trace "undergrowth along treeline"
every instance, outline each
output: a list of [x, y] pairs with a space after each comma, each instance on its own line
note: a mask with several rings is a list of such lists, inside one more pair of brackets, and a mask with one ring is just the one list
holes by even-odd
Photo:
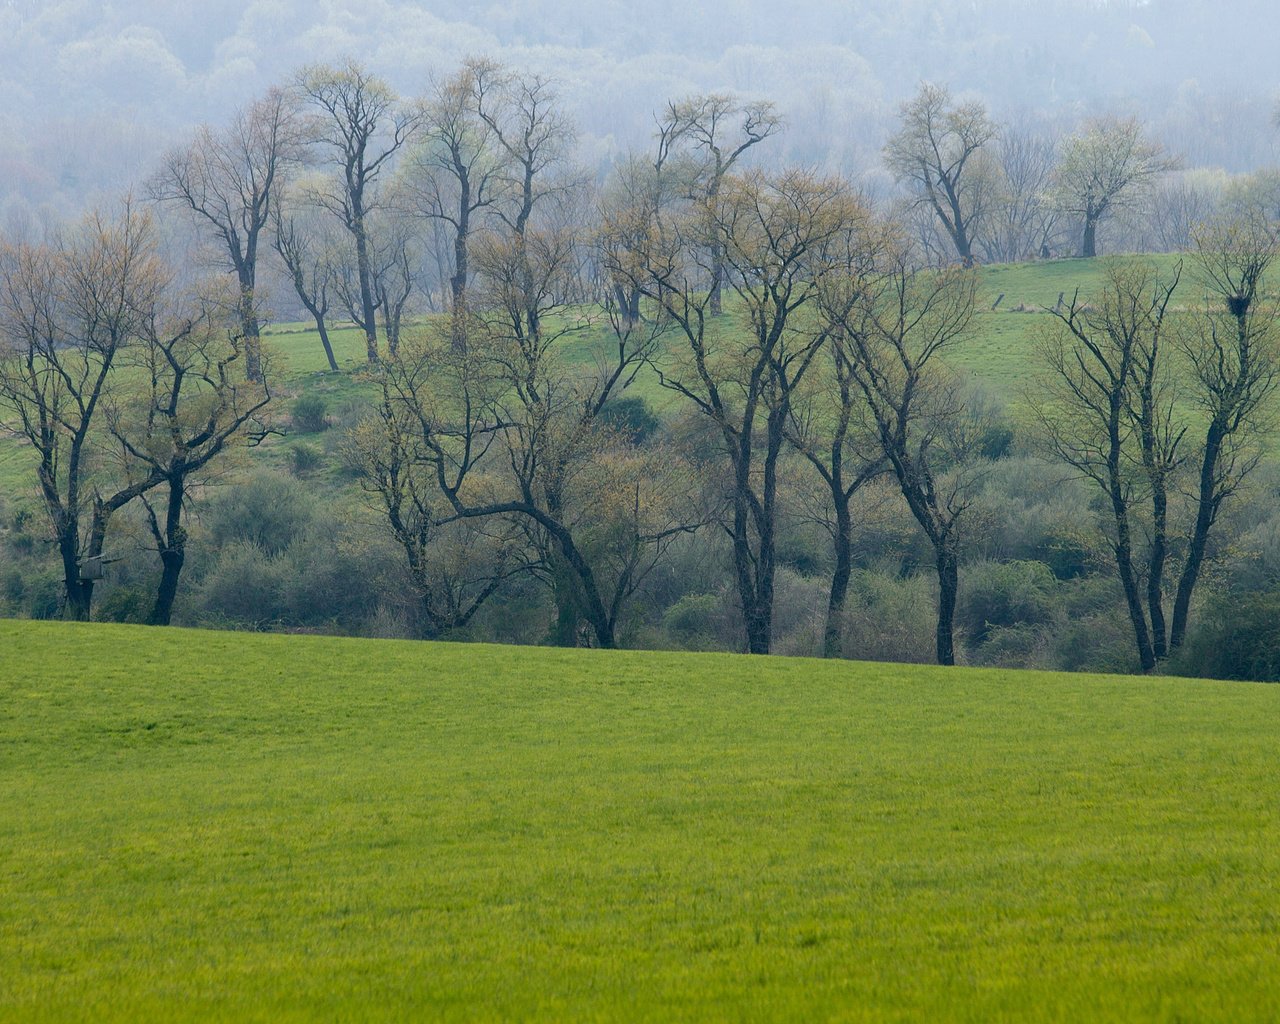
[[[1266, 277], [1276, 250], [1275, 222], [1261, 191], [1242, 191], [1194, 232], [1185, 265], [1109, 262], [1097, 289], [1048, 306], [1022, 392], [996, 397], [967, 382], [954, 366], [979, 327], [977, 251], [989, 178], [975, 174], [1001, 130], [981, 111], [931, 87], [906, 106], [886, 158], [902, 175], [909, 207], [878, 208], [838, 176], [746, 165], [784, 125], [773, 106], [713, 95], [672, 102], [659, 119], [654, 151], [620, 161], [598, 187], [573, 163], [573, 133], [547, 80], [474, 59], [420, 102], [404, 103], [357, 65], [313, 68], [171, 155], [148, 183], [150, 199], [39, 240], [8, 240], [0, 257], [0, 417], [30, 454], [7, 501], [5, 602], [24, 614], [594, 645], [682, 646], [1052, 667], [1179, 668], [1252, 676], [1269, 660], [1209, 665], [1223, 617], [1199, 609], [1241, 587], [1271, 590], [1270, 546], [1240, 546], [1271, 526], [1243, 496], [1268, 481], [1277, 315]], [[1172, 164], [1121, 122], [1094, 125], [1067, 146], [1040, 199], [1067, 225], [1082, 169], [1130, 153], [1114, 195], [1082, 214], [1088, 249], [1106, 218], [1141, 197]], [[312, 318], [330, 369], [285, 410], [272, 395], [306, 383], [273, 367], [258, 271], [274, 264]], [[344, 374], [335, 355], [335, 315], [354, 323], [365, 365]], [[919, 211], [936, 218], [955, 246], [950, 262], [920, 238]], [[169, 224], [186, 225], [198, 247], [174, 262]], [[215, 252], [229, 274], [208, 279], [192, 271]], [[424, 316], [419, 301], [434, 295], [446, 308]], [[911, 154], [953, 153], [935, 166]]]

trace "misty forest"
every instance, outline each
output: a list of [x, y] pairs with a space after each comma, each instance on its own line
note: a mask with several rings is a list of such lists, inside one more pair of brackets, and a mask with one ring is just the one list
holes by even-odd
[[780, 19], [757, 4], [490, 4], [213, 2], [195, 14], [171, 4], [132, 3], [130, 17], [84, 2], [0, 3], [0, 139], [0, 611], [6, 616], [581, 647], [735, 651], [886, 661], [1280, 679], [1280, 265], [1280, 138], [1273, 50], [1264, 4], [1239, 2], [1230, 17], [1188, 0], [808, 3]]

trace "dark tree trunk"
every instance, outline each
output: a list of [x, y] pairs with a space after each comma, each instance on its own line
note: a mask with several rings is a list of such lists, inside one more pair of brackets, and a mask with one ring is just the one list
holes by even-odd
[[64, 619], [75, 621], [89, 621], [90, 617], [93, 588], [93, 581], [83, 581], [79, 578], [81, 569], [78, 550], [78, 533], [74, 532], [59, 538], [58, 547], [64, 571], [64, 603], [62, 613]]
[[1153, 671], [1156, 662], [1139, 591], [1132, 567], [1132, 547], [1127, 512], [1122, 494], [1113, 485], [1112, 500], [1117, 532], [1115, 551], [1116, 562], [1135, 636], [1142, 672], [1147, 673]]
[[186, 534], [181, 522], [185, 493], [185, 485], [182, 478], [170, 478], [168, 503], [161, 547], [159, 553], [162, 565], [161, 576], [154, 604], [148, 618], [148, 623], [154, 625], [169, 625], [180, 578], [185, 560], [185, 548]]
[[1207, 546], [1207, 538], [1215, 520], [1218, 502], [1216, 481], [1217, 465], [1222, 446], [1223, 432], [1219, 424], [1215, 422], [1209, 427], [1201, 466], [1196, 518], [1176, 594], [1169, 644], [1171, 650], [1177, 650], [1184, 642], [1191, 600], [1203, 563]]
[[946, 538], [936, 547], [936, 567], [939, 591], [939, 600], [936, 633], [936, 657], [939, 665], [951, 666], [955, 664], [954, 645], [954, 618], [958, 592], [958, 558], [951, 538]]
[[463, 353], [467, 350], [466, 328], [467, 302], [466, 294], [469, 269], [469, 193], [464, 193], [459, 212], [459, 222], [454, 242], [455, 271], [450, 280], [451, 300], [451, 341], [454, 352]]
[[[549, 515], [541, 514], [533, 516], [550, 534], [558, 549], [553, 558], [553, 570], [557, 576], [554, 586], [557, 608], [557, 641], [563, 640], [568, 619], [572, 617], [573, 639], [564, 646], [576, 646], [577, 623], [580, 617], [586, 619], [595, 635], [598, 646], [605, 649], [616, 648], [614, 623], [603, 601], [592, 569], [574, 542], [571, 531], [565, 527], [559, 518], [561, 509], [558, 500], [548, 500]], [[530, 499], [528, 509], [535, 507]], [[569, 613], [569, 605], [577, 606]]]
[[[763, 480], [762, 493], [758, 499], [752, 499], [750, 438], [751, 424], [747, 422], [736, 458], [733, 540], [735, 570], [749, 654], [769, 654], [771, 649], [775, 567], [774, 513], [776, 493], [776, 461], [781, 448], [785, 409], [780, 413], [775, 410], [770, 415], [768, 450], [761, 467]], [[757, 543], [753, 551], [750, 533], [754, 524]]]
[[712, 274], [709, 297], [709, 308], [712, 316], [719, 316], [722, 312], [722, 288], [724, 272], [723, 258], [721, 252], [720, 245], [715, 245], [712, 250]]
[[615, 283], [613, 287], [614, 299], [625, 326], [630, 327], [640, 322], [640, 292], [635, 289], [627, 290], [621, 283]]
[[749, 516], [745, 495], [740, 492], [735, 501], [733, 544], [736, 578], [746, 634], [748, 652], [754, 654], [769, 654], [771, 646], [773, 591], [772, 544], [761, 538], [758, 552], [752, 552], [748, 528]]
[[1153, 658], [1158, 661], [1167, 655], [1166, 638], [1167, 634], [1163, 603], [1163, 576], [1167, 555], [1167, 499], [1162, 480], [1153, 494], [1153, 525], [1147, 589], [1147, 598]]
[[1083, 232], [1080, 256], [1090, 258], [1097, 256], [1096, 243], [1096, 237], [1097, 221], [1095, 217], [1086, 216]]
[[255, 294], [253, 281], [242, 276], [240, 283], [240, 317], [245, 349], [245, 372], [248, 380], [259, 383], [262, 379], [262, 359], [259, 321], [255, 304]]
[[552, 569], [552, 594], [556, 610], [556, 620], [551, 633], [552, 645], [559, 647], [577, 647], [579, 643], [579, 627], [582, 620], [582, 605], [572, 572], [566, 561], [555, 552], [551, 555]]
[[843, 654], [843, 620], [852, 567], [851, 544], [851, 523], [848, 500], [841, 500], [843, 495], [833, 494], [836, 500], [836, 530], [834, 538], [835, 567], [830, 586], [823, 647], [823, 658], [840, 658]]
[[320, 339], [331, 371], [337, 372], [339, 367], [336, 361], [327, 330], [325, 318], [322, 314], [313, 313]]
[[767, 597], [763, 595], [754, 595], [749, 598], [750, 604], [744, 608], [745, 629], [747, 634], [748, 652], [752, 654], [769, 654], [771, 649], [772, 603], [771, 592]]
[[758, 544], [753, 552], [751, 545], [748, 510], [744, 496], [735, 502], [740, 509], [733, 517], [733, 561], [737, 578], [737, 590], [742, 607], [742, 624], [746, 629], [746, 648], [750, 654], [768, 654], [773, 645], [773, 591], [774, 557], [773, 528], [771, 523], [772, 509], [764, 513], [764, 521], [758, 524]]

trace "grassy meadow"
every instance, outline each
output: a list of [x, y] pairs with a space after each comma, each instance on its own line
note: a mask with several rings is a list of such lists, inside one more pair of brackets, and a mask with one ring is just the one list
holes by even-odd
[[1280, 1018], [1280, 691], [1278, 686], [704, 655], [548, 650], [0, 621], [0, 1021], [427, 1020], [1267, 1021]]

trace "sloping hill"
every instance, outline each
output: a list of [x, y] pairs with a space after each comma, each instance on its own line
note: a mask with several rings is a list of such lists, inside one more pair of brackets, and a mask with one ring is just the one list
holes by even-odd
[[1280, 1018], [1280, 688], [1180, 680], [1048, 675], [726, 656], [562, 651], [0, 621], [0, 1020], [967, 1020], [1263, 1020]]

